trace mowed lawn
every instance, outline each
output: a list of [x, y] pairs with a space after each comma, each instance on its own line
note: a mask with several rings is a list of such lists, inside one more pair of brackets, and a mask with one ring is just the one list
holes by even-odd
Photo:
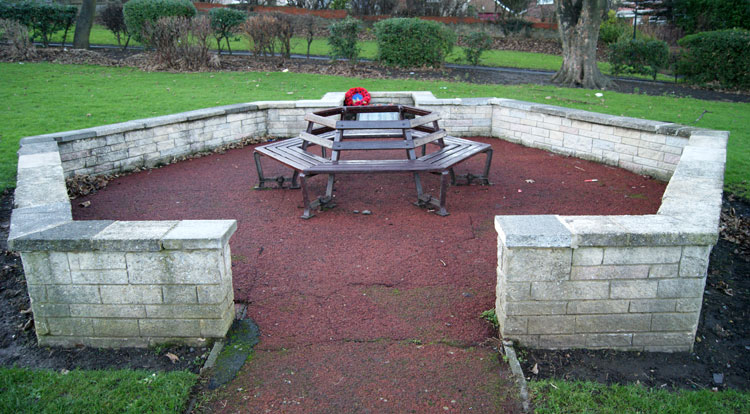
[[516, 99], [588, 110], [597, 112], [656, 120], [714, 129], [731, 131], [726, 176], [726, 190], [750, 199], [750, 104], [708, 101], [685, 98], [624, 94], [606, 91], [601, 99], [593, 94], [597, 91], [534, 85], [505, 86], [436, 81], [362, 79], [286, 72], [240, 72], [184, 73], [146, 72], [130, 68], [115, 68], [79, 65], [1, 63], [0, 71], [0, 188], [14, 187], [18, 144], [22, 137], [89, 127], [221, 105], [262, 100], [318, 99], [328, 91], [344, 91], [353, 86], [361, 86], [373, 91], [416, 90], [431, 91], [439, 98], [470, 97], [495, 97]]

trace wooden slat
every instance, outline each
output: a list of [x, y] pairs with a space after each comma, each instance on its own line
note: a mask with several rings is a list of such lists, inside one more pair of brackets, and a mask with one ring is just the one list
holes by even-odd
[[447, 134], [445, 130], [441, 130], [436, 132], [416, 138], [413, 141], [415, 147], [419, 147], [426, 144], [445, 137]]
[[440, 120], [440, 115], [436, 113], [430, 113], [432, 114], [422, 116], [415, 118], [410, 121], [410, 127], [412, 128], [430, 123], [435, 121]]
[[306, 172], [319, 174], [324, 173], [334, 174], [337, 173], [390, 173], [403, 172], [426, 171], [434, 171], [435, 167], [416, 160], [374, 160], [364, 163], [346, 160], [348, 161], [339, 161], [324, 165], [318, 165], [309, 168]]
[[408, 149], [413, 148], [413, 146], [404, 140], [398, 141], [345, 141], [334, 143], [332, 148], [335, 150], [385, 150]]
[[331, 140], [305, 132], [300, 132], [300, 138], [306, 141], [328, 148], [333, 148], [333, 143]]
[[336, 128], [337, 121], [333, 119], [326, 117], [320, 116], [313, 113], [305, 114], [305, 120], [332, 128]]
[[336, 129], [401, 129], [410, 128], [410, 122], [407, 120], [382, 120], [378, 121], [336, 121]]

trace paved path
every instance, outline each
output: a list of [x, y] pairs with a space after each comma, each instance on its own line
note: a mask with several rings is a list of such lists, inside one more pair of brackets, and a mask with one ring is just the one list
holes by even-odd
[[[448, 199], [450, 216], [443, 218], [412, 206], [413, 180], [409, 174], [337, 176], [337, 208], [307, 221], [300, 220], [300, 192], [292, 190], [250, 191], [256, 181], [250, 147], [120, 178], [99, 194], [73, 202], [76, 219], [238, 219], [238, 230], [231, 240], [235, 299], [248, 304], [248, 316], [259, 325], [262, 337], [254, 356], [227, 387], [219, 391], [211, 408], [222, 413], [351, 413], [518, 412], [517, 392], [509, 377], [509, 370], [495, 352], [492, 328], [478, 316], [495, 305], [496, 234], [493, 222], [495, 214], [643, 214], [657, 211], [664, 184], [614, 168], [491, 139], [481, 139], [492, 143], [495, 151], [490, 186], [452, 187]], [[481, 169], [483, 156], [461, 165], [458, 172]], [[424, 176], [426, 190], [437, 191], [438, 177]], [[325, 177], [311, 179], [314, 192], [324, 192]], [[93, 201], [88, 209], [77, 206], [84, 199]], [[268, 173], [282, 170], [268, 161]], [[373, 215], [353, 214], [368, 208]]]

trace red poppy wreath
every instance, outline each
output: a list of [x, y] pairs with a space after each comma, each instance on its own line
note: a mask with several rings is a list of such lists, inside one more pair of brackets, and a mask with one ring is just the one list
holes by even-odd
[[345, 99], [344, 104], [347, 106], [365, 106], [369, 104], [371, 99], [369, 92], [364, 88], [359, 87], [355, 87], [348, 90], [345, 95]]

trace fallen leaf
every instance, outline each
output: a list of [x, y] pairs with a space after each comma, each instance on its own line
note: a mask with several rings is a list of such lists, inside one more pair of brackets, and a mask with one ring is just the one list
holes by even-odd
[[535, 183], [535, 180], [531, 179], [526, 179], [525, 182], [528, 183]]
[[79, 204], [79, 205], [84, 208], [89, 207], [91, 205], [91, 201], [85, 201]]
[[165, 354], [166, 357], [170, 359], [170, 360], [173, 364], [179, 361], [180, 358], [176, 355], [172, 353], [169, 352]]
[[32, 312], [32, 309], [30, 308], [22, 310], [19, 312], [22, 314], [27, 314]]
[[536, 362], [535, 364], [532, 368], [531, 371], [534, 375], [538, 375], [539, 372], [538, 365]]

